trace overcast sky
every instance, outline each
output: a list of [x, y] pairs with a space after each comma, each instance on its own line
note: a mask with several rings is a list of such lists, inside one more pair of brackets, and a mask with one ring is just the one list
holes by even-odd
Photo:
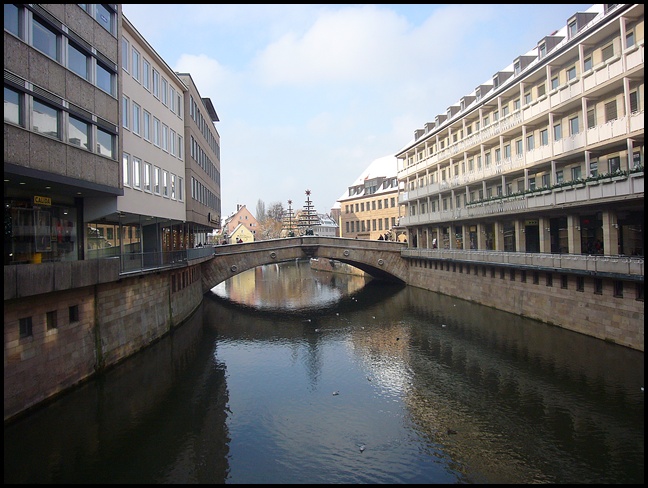
[[221, 194], [223, 219], [235, 212], [238, 204], [244, 204], [255, 215], [259, 198], [269, 208], [272, 203], [293, 201], [293, 209], [299, 209], [306, 200], [305, 190], [311, 190], [311, 200], [318, 213], [327, 213], [374, 159], [397, 153], [413, 139], [414, 131], [431, 121], [521, 55], [534, 48], [541, 39], [564, 26], [573, 13], [586, 10], [593, 4], [479, 5], [343, 5], [250, 5], [122, 4], [123, 13], [174, 71], [190, 73], [202, 97], [210, 98], [220, 119], [215, 125], [221, 137]]

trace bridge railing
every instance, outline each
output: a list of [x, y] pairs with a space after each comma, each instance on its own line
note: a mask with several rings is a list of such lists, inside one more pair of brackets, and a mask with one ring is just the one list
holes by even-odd
[[528, 253], [496, 251], [427, 249], [409, 248], [401, 252], [402, 256], [408, 258], [422, 258], [460, 261], [468, 263], [518, 267], [539, 270], [562, 270], [566, 272], [575, 272], [580, 274], [617, 276], [621, 278], [642, 281], [644, 277], [644, 258], [632, 256], [609, 256], [565, 254]]

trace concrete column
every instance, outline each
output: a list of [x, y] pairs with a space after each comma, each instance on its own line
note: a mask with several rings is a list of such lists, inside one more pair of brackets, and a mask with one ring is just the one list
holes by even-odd
[[545, 217], [540, 217], [539, 220], [540, 249], [540, 253], [551, 253], [551, 244], [550, 223], [550, 219]]
[[514, 222], [515, 230], [515, 252], [526, 252], [525, 226], [524, 221], [517, 220]]
[[604, 255], [617, 255], [620, 253], [619, 244], [619, 229], [617, 217], [615, 213], [608, 210], [602, 212], [603, 245]]
[[504, 251], [504, 224], [498, 221], [494, 225], [494, 235], [495, 251]]
[[581, 246], [581, 240], [580, 217], [572, 215], [568, 215], [567, 219], [568, 235], [568, 252], [571, 254], [581, 254], [582, 251]]

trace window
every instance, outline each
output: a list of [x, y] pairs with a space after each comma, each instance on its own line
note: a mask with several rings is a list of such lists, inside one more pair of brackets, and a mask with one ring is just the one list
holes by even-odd
[[152, 170], [152, 166], [149, 162], [144, 162], [143, 173], [143, 187], [144, 191], [149, 192], [151, 192], [152, 189], [151, 184]]
[[141, 108], [137, 103], [133, 102], [133, 112], [132, 129], [133, 133], [140, 135], [140, 118]]
[[115, 87], [114, 78], [115, 76], [113, 72], [104, 66], [97, 62], [97, 68], [96, 85], [101, 89], [109, 94], [114, 95], [114, 85]]
[[161, 137], [161, 148], [165, 151], [169, 150], [168, 149], [168, 127], [164, 124], [162, 124]]
[[538, 85], [537, 90], [537, 94], [538, 98], [539, 98], [545, 95], [546, 91], [546, 86], [543, 82], [542, 84]]
[[564, 274], [562, 274], [560, 275], [561, 283], [561, 289], [568, 289], [568, 276]]
[[71, 323], [78, 322], [79, 320], [79, 309], [78, 305], [74, 305], [69, 307], [68, 312], [68, 316], [70, 324]]
[[12, 4], [4, 4], [4, 28], [16, 36], [20, 37], [20, 11], [16, 5]]
[[140, 81], [140, 54], [133, 46], [132, 51], [132, 60], [131, 58], [132, 66], [132, 74], [133, 78], [137, 81]]
[[153, 186], [154, 192], [155, 194], [159, 195], [161, 191], [161, 170], [159, 167], [155, 167], [154, 170], [154, 176], [153, 180], [154, 188]]
[[542, 178], [542, 186], [546, 188], [546, 187], [550, 187], [550, 175], [548, 174], [543, 174], [541, 180]]
[[512, 145], [508, 144], [504, 146], [504, 158], [506, 159], [510, 159], [511, 157], [511, 146]]
[[90, 125], [86, 122], [79, 119], [69, 114], [68, 121], [68, 141], [69, 143], [85, 149], [89, 149], [89, 133]]
[[25, 338], [33, 336], [32, 327], [32, 317], [19, 318], [19, 334], [20, 338]]
[[163, 169], [162, 174], [162, 194], [165, 198], [169, 196], [169, 176], [167, 171]]
[[157, 146], [161, 145], [160, 144], [160, 120], [155, 117], [154, 116], [153, 123], [153, 143]]
[[630, 48], [630, 47], [634, 46], [635, 42], [635, 38], [634, 33], [633, 31], [630, 31], [626, 33], [626, 48]]
[[554, 90], [558, 88], [559, 86], [559, 78], [560, 77], [556, 76], [551, 79], [551, 89]]
[[141, 189], [141, 159], [133, 157], [133, 175], [132, 184], [133, 188]]
[[502, 116], [503, 118], [507, 116], [509, 113], [509, 107], [508, 105], [504, 105], [502, 108]]
[[69, 69], [83, 78], [87, 80], [89, 79], [89, 72], [88, 65], [89, 57], [79, 48], [77, 48], [73, 43], [68, 42], [68, 47], [67, 51], [68, 53], [67, 60]]
[[33, 114], [32, 127], [35, 132], [58, 138], [60, 133], [59, 126], [60, 113], [57, 109], [34, 98], [33, 103]]
[[130, 113], [129, 100], [128, 98], [124, 96], [122, 100], [122, 124], [124, 128], [129, 128], [129, 115]]
[[577, 33], [578, 32], [577, 27], [577, 23], [578, 22], [574, 21], [568, 24], [568, 29], [569, 39], [573, 38]]
[[183, 150], [184, 152], [183, 145], [183, 136], [179, 135], [178, 134], [177, 157], [181, 160], [183, 160]]
[[171, 111], [175, 113], [176, 92], [174, 88], [170, 87], [169, 103], [169, 107]]
[[150, 135], [150, 113], [144, 109], [143, 114], [143, 136], [145, 140], [149, 141], [151, 140]]
[[586, 58], [583, 63], [584, 66], [583, 67], [584, 71], [587, 71], [591, 70], [593, 65], [591, 56], [590, 56]]
[[546, 56], [546, 46], [543, 42], [538, 48], [538, 52], [539, 52], [538, 56], [540, 59]]
[[57, 313], [55, 309], [54, 311], [50, 311], [46, 312], [46, 326], [47, 330], [52, 330], [57, 328], [58, 327], [57, 320]]
[[524, 96], [524, 101], [525, 105], [530, 104], [532, 100], [531, 96], [531, 92], [526, 92]]
[[520, 99], [517, 99], [513, 101], [513, 110], [515, 111], [519, 111], [521, 106], [520, 103]]
[[603, 280], [600, 278], [595, 278], [594, 281], [594, 294], [601, 295], [603, 291]]
[[54, 60], [60, 61], [59, 49], [60, 39], [55, 32], [42, 23], [34, 16], [32, 23], [32, 46], [37, 49]]
[[556, 173], [556, 183], [559, 184], [563, 182], [564, 180], [564, 175], [563, 170], [557, 170]]
[[177, 189], [178, 199], [179, 201], [183, 201], [184, 200], [183, 189], [183, 178], [179, 176], [177, 177], [178, 183]]
[[544, 129], [540, 131], [540, 144], [541, 146], [545, 146], [548, 145], [548, 129]]
[[[4, 89], [4, 121], [20, 125], [21, 125], [22, 119], [22, 99], [23, 95], [19, 92], [5, 86]], [[5, 6], [5, 12], [6, 10], [6, 4]]]
[[496, 148], [495, 151], [495, 161], [496, 163], [500, 163], [501, 161], [501, 150], [498, 148]]
[[614, 53], [613, 44], [609, 44], [609, 45], [603, 48], [602, 51], [602, 58], [603, 62], [604, 62], [613, 57]]
[[169, 139], [169, 153], [172, 155], [176, 156], [177, 150], [176, 151], [176, 146], [177, 136], [175, 131], [171, 129], [170, 128]]
[[548, 272], [547, 274], [546, 272], [546, 286], [551, 287], [553, 286], [553, 277], [552, 273]]
[[106, 29], [109, 33], [115, 34], [115, 13], [104, 4], [96, 4], [95, 18], [100, 25]]
[[581, 168], [582, 167], [579, 166], [571, 168], [571, 175], [572, 181], [579, 180], [581, 177]]
[[579, 292], [584, 292], [584, 277], [581, 276], [577, 276], [576, 281], [576, 290]]
[[126, 38], [122, 38], [122, 67], [124, 71], [128, 72], [130, 71], [129, 66], [129, 56], [130, 46], [128, 41]]
[[587, 123], [588, 129], [594, 128], [596, 125], [596, 121], [595, 110], [594, 108], [587, 110]]
[[575, 135], [579, 133], [579, 124], [578, 117], [574, 117], [574, 118], [569, 119], [570, 133], [571, 136]]
[[590, 164], [590, 176], [593, 177], [597, 176], [598, 174], [598, 162], [596, 161], [591, 161]]
[[620, 157], [616, 156], [618, 157], [612, 157], [608, 159], [609, 171], [611, 174], [620, 170]]
[[152, 91], [155, 97], [159, 99], [159, 82], [160, 76], [158, 72], [155, 68], [153, 68], [152, 73], [153, 74], [152, 79], [153, 84]]
[[531, 135], [527, 136], [527, 151], [532, 151], [534, 148], [534, 137], [532, 133]]
[[630, 110], [631, 114], [636, 114], [638, 111], [638, 91], [632, 91], [634, 92], [630, 92], [629, 96], [630, 104]]
[[522, 156], [523, 152], [523, 144], [521, 139], [520, 139], [516, 141], [515, 140], [516, 154], [516, 155], [521, 156]]
[[115, 135], [97, 127], [97, 152], [102, 155], [115, 159], [114, 157]]
[[123, 182], [124, 186], [130, 186], [131, 182], [131, 170], [132, 172], [130, 161], [130, 155], [126, 153], [123, 153], [122, 160], [122, 164]]
[[145, 59], [143, 59], [142, 80], [142, 84], [146, 89], [150, 91], [151, 90], [150, 83], [150, 68], [151, 70], [150, 63]]
[[567, 77], [568, 81], [570, 81], [576, 78], [576, 68], [577, 67], [573, 66], [567, 69]]
[[164, 105], [168, 105], [168, 83], [166, 79], [162, 78], [161, 81], [161, 91], [160, 89], [161, 100]]
[[617, 107], [616, 100], [613, 100], [605, 104], [605, 119], [606, 123], [617, 119]]
[[555, 124], [553, 128], [553, 135], [554, 141], [558, 141], [562, 139], [562, 131], [561, 124], [559, 123], [557, 124]]
[[176, 175], [172, 173], [170, 175], [170, 195], [171, 199], [176, 200]]

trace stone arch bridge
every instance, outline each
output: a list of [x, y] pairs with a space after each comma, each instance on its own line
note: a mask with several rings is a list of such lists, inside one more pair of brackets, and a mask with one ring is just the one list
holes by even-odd
[[267, 264], [284, 262], [306, 258], [328, 258], [349, 264], [364, 271], [375, 278], [406, 283], [408, 276], [408, 262], [401, 257], [401, 251], [408, 246], [404, 243], [376, 240], [363, 240], [333, 237], [303, 236], [245, 243], [214, 246], [214, 258], [202, 263], [202, 283], [203, 293], [206, 293], [219, 283], [246, 270]]

